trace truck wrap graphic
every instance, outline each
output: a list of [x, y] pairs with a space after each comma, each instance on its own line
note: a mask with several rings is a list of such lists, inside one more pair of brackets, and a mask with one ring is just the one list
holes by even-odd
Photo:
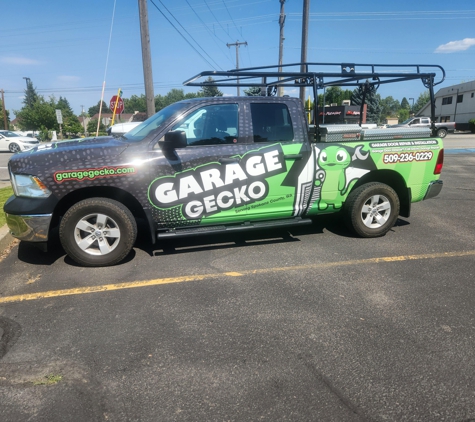
[[185, 220], [198, 220], [225, 211], [253, 203], [267, 198], [270, 190], [268, 179], [276, 175], [287, 172], [286, 162], [283, 158], [282, 146], [278, 144], [268, 147], [251, 151], [242, 157], [235, 157], [236, 161], [224, 164], [218, 162], [214, 162], [192, 169], [177, 173], [173, 176], [162, 177], [154, 180], [149, 188], [148, 196], [151, 204], [155, 207], [163, 210], [180, 207], [182, 216]]
[[229, 163], [212, 162], [156, 179], [149, 186], [148, 197], [158, 221], [173, 221], [178, 225], [213, 223], [210, 217], [217, 216], [223, 221], [232, 222], [244, 219], [274, 218], [287, 218], [339, 211], [343, 205], [349, 193], [357, 181], [367, 173], [378, 170], [391, 169], [401, 174], [408, 184], [413, 166], [405, 166], [406, 162], [418, 161], [422, 164], [414, 177], [421, 178], [421, 170], [427, 174], [427, 180], [432, 178], [431, 172], [425, 169], [427, 164], [434, 160], [436, 155], [429, 149], [432, 143], [422, 145], [413, 144], [414, 153], [399, 153], [400, 149], [408, 147], [395, 142], [390, 145], [386, 143], [331, 144], [321, 148], [315, 145], [309, 148], [302, 144], [277, 144], [250, 151], [243, 155], [232, 157]]

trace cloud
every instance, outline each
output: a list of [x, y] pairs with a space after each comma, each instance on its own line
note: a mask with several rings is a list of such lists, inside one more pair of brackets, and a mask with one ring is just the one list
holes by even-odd
[[40, 62], [36, 60], [23, 57], [19, 57], [11, 56], [9, 57], [1, 57], [0, 60], [1, 63], [12, 65], [36, 65], [40, 64]]
[[451, 53], [459, 51], [464, 51], [471, 47], [471, 46], [475, 45], [475, 38], [464, 38], [466, 39], [456, 41], [452, 41], [445, 44], [439, 46], [435, 51], [435, 53]]

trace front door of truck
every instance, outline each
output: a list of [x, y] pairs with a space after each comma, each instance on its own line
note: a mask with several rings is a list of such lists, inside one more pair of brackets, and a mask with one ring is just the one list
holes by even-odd
[[151, 153], [151, 161], [152, 180], [148, 190], [148, 197], [151, 204], [154, 218], [162, 227], [178, 227], [192, 225], [224, 224], [246, 220], [246, 206], [255, 193], [250, 186], [249, 175], [242, 166], [241, 157], [248, 151], [249, 145], [242, 142], [239, 104], [217, 103], [199, 107], [189, 112], [169, 130], [185, 132], [187, 143], [186, 147], [164, 150], [158, 142]]

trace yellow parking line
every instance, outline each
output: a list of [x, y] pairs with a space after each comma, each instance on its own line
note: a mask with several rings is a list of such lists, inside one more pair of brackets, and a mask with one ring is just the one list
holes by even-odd
[[381, 263], [386, 263], [416, 260], [471, 256], [475, 255], [475, 250], [467, 251], [447, 252], [427, 254], [395, 256], [355, 260], [328, 262], [330, 263], [319, 263], [294, 266], [267, 268], [258, 269], [235, 272], [229, 272], [210, 274], [195, 275], [129, 282], [102, 285], [50, 291], [4, 297], [0, 299], [0, 304], [7, 303], [27, 301], [57, 297], [95, 293], [109, 291], [176, 283], [180, 283], [227, 277], [242, 277], [248, 275], [263, 274], [268, 273], [289, 271], [322, 269], [355, 265], [367, 265]]

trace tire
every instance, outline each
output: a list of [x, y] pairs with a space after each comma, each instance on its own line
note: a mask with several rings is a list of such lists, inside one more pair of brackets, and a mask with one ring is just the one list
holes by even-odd
[[437, 137], [441, 138], [445, 138], [447, 134], [447, 130], [443, 128], [437, 130]]
[[18, 144], [14, 143], [10, 143], [9, 146], [9, 148], [10, 152], [15, 153], [20, 152], [21, 150], [20, 146]]
[[61, 243], [69, 257], [82, 266], [93, 267], [111, 266], [120, 262], [129, 254], [135, 242], [137, 235], [137, 227], [135, 219], [129, 209], [117, 201], [106, 198], [90, 198], [81, 201], [72, 206], [65, 214], [60, 223], [59, 234]]
[[385, 184], [376, 182], [372, 182], [363, 185], [353, 190], [349, 195], [343, 209], [345, 221], [348, 227], [361, 237], [368, 238], [384, 236], [394, 225], [398, 217], [400, 209], [400, 202], [397, 194], [392, 188]]

